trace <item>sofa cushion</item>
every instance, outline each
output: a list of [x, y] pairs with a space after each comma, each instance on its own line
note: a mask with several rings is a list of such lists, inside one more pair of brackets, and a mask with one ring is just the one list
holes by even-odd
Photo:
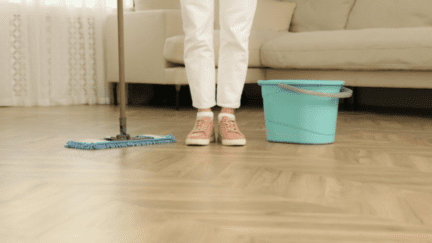
[[281, 0], [284, 2], [292, 2], [296, 3], [296, 9], [294, 13], [290, 30], [292, 32], [305, 32], [325, 30], [340, 30], [345, 29], [351, 9], [354, 6], [355, 0]]
[[[288, 31], [294, 11], [296, 7], [296, 3], [286, 2], [282, 2], [278, 0], [257, 0], [257, 6], [252, 27], [253, 30], [267, 30], [284, 31]], [[220, 30], [219, 15], [219, 11], [215, 11], [215, 29]], [[219, 0], [215, 0], [215, 6], [216, 10], [219, 9]]]
[[261, 63], [265, 66], [272, 68], [293, 69], [322, 69], [347, 70], [432, 70], [432, 27], [418, 27], [416, 28], [398, 28], [351, 30], [321, 31], [296, 33], [286, 33], [280, 37], [264, 44], [261, 49]]
[[384, 28], [400, 28], [413, 27], [432, 26], [432, 1], [430, 0], [372, 0], [357, 0], [350, 15], [346, 29]]
[[[280, 2], [280, 0], [258, 0], [257, 5], [257, 9], [255, 15], [253, 24], [252, 29], [259, 30], [277, 30], [275, 31], [283, 30], [288, 31], [293, 13], [295, 8], [295, 3], [284, 2]], [[135, 0], [135, 10], [138, 11], [162, 9], [174, 9], [181, 10], [180, 0]], [[214, 29], [220, 29], [219, 16], [219, 0], [214, 0], [215, 4], [214, 23]]]
[[[260, 49], [263, 44], [271, 40], [279, 37], [285, 34], [287, 32], [282, 31], [256, 30], [252, 30], [249, 40], [249, 63], [248, 67], [262, 67], [260, 60]], [[184, 43], [185, 35], [180, 35], [172, 37], [166, 39], [163, 51], [163, 55], [166, 60], [170, 62], [184, 65]], [[218, 66], [219, 53], [220, 41], [220, 30], [214, 30], [214, 34], [215, 66]]]

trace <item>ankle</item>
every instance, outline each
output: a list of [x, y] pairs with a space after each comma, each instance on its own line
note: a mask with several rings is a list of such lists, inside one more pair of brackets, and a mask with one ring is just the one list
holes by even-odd
[[211, 109], [212, 108], [207, 108], [209, 109], [198, 109], [197, 118], [197, 119], [201, 119], [199, 118], [206, 116], [211, 117], [212, 121], [214, 117], [214, 115]]
[[212, 112], [211, 108], [206, 108], [208, 109], [198, 109], [198, 112]]
[[224, 106], [221, 110], [221, 113], [230, 114], [234, 114], [234, 109], [232, 108], [224, 108]]

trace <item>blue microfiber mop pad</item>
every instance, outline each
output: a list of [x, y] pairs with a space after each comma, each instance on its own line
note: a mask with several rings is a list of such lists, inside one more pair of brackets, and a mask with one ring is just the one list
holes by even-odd
[[[91, 139], [80, 142], [70, 141], [64, 146], [67, 148], [71, 148], [89, 150], [96, 150], [112, 148], [120, 148], [125, 147], [142, 146], [155, 144], [170, 143], [176, 143], [176, 140], [172, 134], [167, 136], [151, 135], [139, 135], [135, 137], [134, 140], [114, 141], [110, 141], [106, 137], [105, 140], [97, 140]], [[141, 139], [143, 140], [136, 140], [135, 138]]]

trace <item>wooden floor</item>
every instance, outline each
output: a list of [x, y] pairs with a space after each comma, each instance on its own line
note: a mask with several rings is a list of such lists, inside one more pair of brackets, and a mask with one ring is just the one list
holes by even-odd
[[335, 143], [327, 145], [304, 145], [267, 142], [263, 108], [241, 108], [235, 112], [239, 127], [247, 139], [247, 145], [242, 147], [227, 147], [217, 143], [202, 147], [185, 145], [185, 138], [194, 125], [197, 110], [182, 108], [179, 112], [167, 107], [127, 107], [128, 133], [134, 136], [139, 134], [174, 135], [178, 143], [129, 148], [89, 151], [63, 148], [67, 142], [101, 138], [119, 134], [119, 106], [60, 106], [56, 107], [0, 107], [0, 243], [25, 242], [61, 243], [73, 242], [124, 243], [135, 242], [158, 243], [175, 243], [312, 242], [316, 243], [337, 242], [375, 242], [432, 242], [432, 118], [400, 114], [381, 114], [362, 111], [339, 111]]

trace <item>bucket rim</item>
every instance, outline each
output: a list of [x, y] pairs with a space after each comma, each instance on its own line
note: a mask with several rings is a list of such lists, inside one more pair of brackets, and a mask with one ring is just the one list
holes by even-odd
[[321, 86], [325, 85], [334, 86], [340, 86], [345, 84], [345, 81], [335, 80], [304, 80], [296, 79], [291, 80], [287, 79], [289, 80], [260, 80], [258, 81], [258, 85], [262, 86], [263, 85], [277, 85], [280, 83], [286, 84], [291, 85], [289, 84], [304, 85], [310, 85], [314, 86], [318, 85]]

